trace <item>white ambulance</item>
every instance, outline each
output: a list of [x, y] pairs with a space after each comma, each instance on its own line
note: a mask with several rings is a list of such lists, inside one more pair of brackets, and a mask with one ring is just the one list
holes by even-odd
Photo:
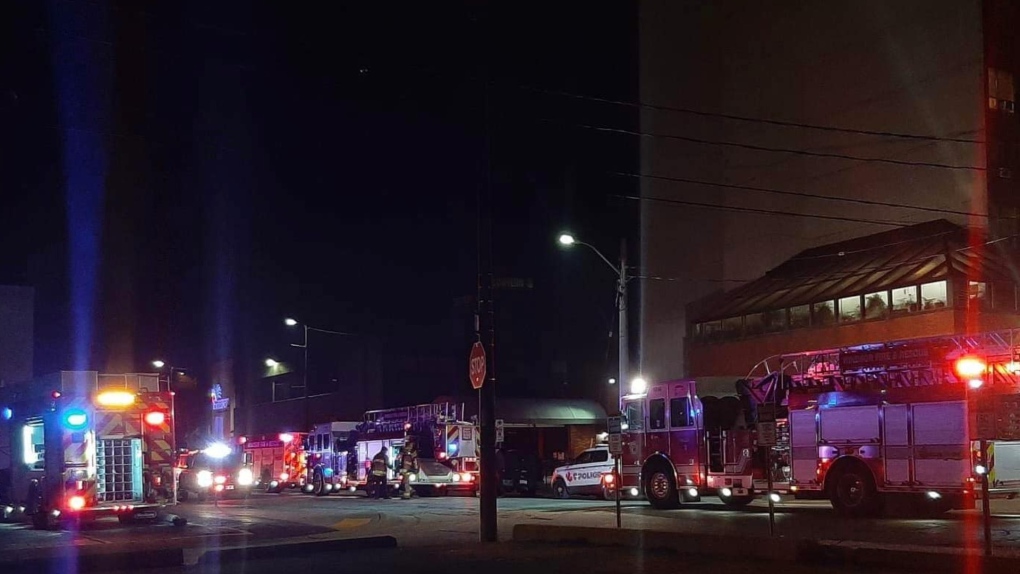
[[570, 464], [556, 468], [553, 473], [552, 480], [553, 491], [556, 498], [566, 499], [573, 495], [594, 495], [601, 496], [608, 500], [613, 496], [611, 487], [607, 487], [605, 481], [607, 476], [612, 476], [615, 459], [610, 453], [607, 445], [602, 445], [584, 451]]

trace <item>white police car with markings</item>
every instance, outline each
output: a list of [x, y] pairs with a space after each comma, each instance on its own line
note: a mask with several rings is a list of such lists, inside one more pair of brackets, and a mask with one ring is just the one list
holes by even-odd
[[552, 484], [554, 495], [558, 498], [568, 498], [573, 495], [595, 495], [602, 496], [608, 499], [612, 488], [606, 488], [605, 477], [612, 474], [614, 466], [614, 458], [610, 453], [607, 445], [585, 450], [570, 464], [556, 468], [553, 473]]

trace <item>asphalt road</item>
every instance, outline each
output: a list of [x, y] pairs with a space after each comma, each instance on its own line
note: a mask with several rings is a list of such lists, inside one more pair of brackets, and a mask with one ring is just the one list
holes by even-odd
[[[285, 538], [323, 538], [393, 535], [402, 548], [453, 547], [478, 541], [478, 500], [472, 497], [417, 498], [410, 500], [373, 500], [352, 496], [313, 497], [287, 492], [281, 495], [253, 495], [250, 499], [179, 505], [178, 512], [190, 521], [182, 529], [168, 524], [124, 526], [115, 521], [100, 521], [75, 531], [37, 532], [23, 525], [0, 524], [0, 556], [27, 550], [66, 547], [136, 548], [178, 546], [189, 549], [185, 556], [195, 560], [206, 548], [270, 543]], [[787, 537], [930, 546], [981, 547], [981, 516], [977, 511], [954, 512], [935, 519], [892, 517], [869, 520], [848, 520], [837, 518], [825, 503], [792, 501], [777, 505], [776, 535]], [[688, 504], [675, 511], [656, 511], [643, 502], [624, 502], [623, 526], [633, 528], [754, 536], [768, 536], [768, 506], [760, 502], [745, 510], [732, 510], [712, 501]], [[513, 525], [524, 523], [611, 527], [615, 525], [614, 504], [605, 501], [508, 498], [499, 499], [500, 540], [510, 540]], [[1020, 501], [994, 502], [993, 537], [997, 547], [1020, 552]]]

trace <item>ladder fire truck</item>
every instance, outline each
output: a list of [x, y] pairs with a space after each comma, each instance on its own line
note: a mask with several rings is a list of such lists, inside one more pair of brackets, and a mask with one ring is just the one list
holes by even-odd
[[[365, 421], [359, 427], [357, 446], [357, 473], [355, 484], [357, 488], [365, 488], [372, 459], [381, 448], [385, 448], [394, 468], [401, 448], [409, 437], [413, 437], [417, 442], [419, 470], [412, 476], [412, 487], [417, 494], [436, 494], [460, 491], [472, 493], [477, 490], [477, 473], [471, 470], [477, 468], [477, 429], [474, 424], [460, 420], [463, 414], [463, 405], [454, 403], [436, 403], [365, 412]], [[388, 474], [388, 480], [394, 490], [399, 484], [399, 478], [392, 468]]]
[[67, 371], [6, 388], [1, 399], [7, 431], [3, 434], [10, 437], [12, 500], [23, 506], [37, 528], [47, 528], [73, 521], [114, 515], [123, 522], [141, 519], [171, 518], [175, 524], [184, 524], [184, 519], [166, 513], [177, 502], [173, 476], [175, 423], [172, 392], [161, 390], [156, 374], [107, 375], [91, 371]]
[[730, 392], [715, 392], [690, 379], [653, 384], [642, 394], [624, 397], [622, 488], [641, 491], [654, 507], [669, 508], [713, 494], [730, 506], [745, 506], [758, 496], [826, 499], [843, 515], [866, 515], [878, 512], [884, 499], [898, 496], [936, 511], [972, 508], [986, 478], [990, 497], [1015, 497], [1020, 488], [1020, 343], [1020, 332], [996, 332], [968, 336], [907, 340], [777, 356], [760, 363], [747, 379], [739, 380]]

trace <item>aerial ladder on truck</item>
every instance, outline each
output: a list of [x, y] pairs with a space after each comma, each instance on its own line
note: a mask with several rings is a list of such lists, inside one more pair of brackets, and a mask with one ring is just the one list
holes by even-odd
[[622, 485], [641, 490], [652, 505], [665, 508], [713, 494], [730, 506], [744, 506], [760, 496], [828, 499], [842, 515], [861, 515], [877, 513], [883, 501], [891, 497], [909, 498], [928, 509], [945, 510], [972, 507], [980, 492], [980, 482], [988, 478], [990, 497], [1014, 497], [1020, 490], [1020, 389], [1019, 332], [1005, 331], [962, 336], [913, 339], [781, 355], [760, 362], [746, 379], [738, 380], [731, 392], [713, 392], [693, 380], [671, 381], [650, 386], [646, 393], [626, 397]]

